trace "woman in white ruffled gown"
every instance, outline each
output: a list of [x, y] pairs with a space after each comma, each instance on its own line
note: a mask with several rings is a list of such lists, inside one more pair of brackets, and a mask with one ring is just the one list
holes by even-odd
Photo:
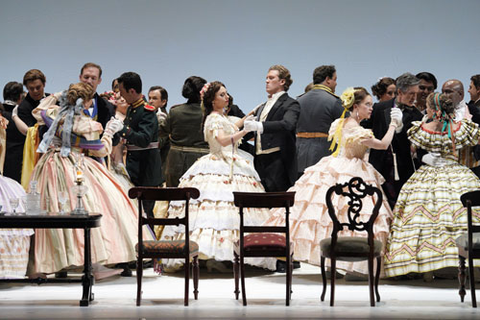
[[[197, 242], [199, 246], [200, 260], [233, 261], [233, 245], [239, 238], [239, 218], [238, 208], [233, 205], [233, 191], [252, 192], [265, 192], [258, 175], [255, 170], [252, 162], [239, 155], [237, 147], [241, 139], [247, 132], [237, 128], [244, 125], [242, 119], [234, 125], [224, 114], [224, 108], [228, 106], [229, 97], [224, 85], [219, 82], [213, 82], [205, 85], [201, 92], [206, 115], [204, 126], [204, 138], [209, 143], [210, 153], [198, 159], [181, 178], [179, 187], [194, 187], [200, 189], [200, 197], [190, 203], [190, 240]], [[247, 209], [244, 214], [245, 220], [245, 225], [253, 224], [260, 225], [269, 218], [270, 214], [269, 210], [255, 209]], [[184, 239], [184, 227], [165, 228], [163, 239]], [[270, 269], [275, 270], [275, 259], [246, 259], [246, 263]], [[184, 204], [171, 201], [168, 214], [170, 218], [184, 215]], [[176, 268], [182, 264], [182, 260], [168, 260], [167, 269]]]

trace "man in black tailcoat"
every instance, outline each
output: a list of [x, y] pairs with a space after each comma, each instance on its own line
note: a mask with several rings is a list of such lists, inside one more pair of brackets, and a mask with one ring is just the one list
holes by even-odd
[[[396, 79], [397, 95], [394, 99], [378, 103], [373, 110], [371, 117], [365, 124], [365, 126], [371, 128], [376, 138], [382, 139], [388, 129], [390, 121], [390, 112], [392, 108], [399, 108], [403, 112], [402, 126], [398, 127], [390, 147], [386, 150], [371, 150], [369, 161], [382, 175], [386, 180], [383, 187], [390, 205], [393, 209], [399, 193], [402, 186], [420, 165], [420, 162], [412, 155], [407, 134], [408, 129], [410, 129], [412, 121], [420, 121], [424, 115], [414, 106], [415, 99], [418, 92], [419, 81], [412, 73], [404, 73]], [[395, 172], [399, 173], [397, 178]]]
[[[285, 191], [295, 183], [297, 176], [297, 164], [295, 139], [295, 131], [300, 109], [299, 103], [288, 95], [287, 92], [293, 81], [287, 68], [280, 65], [273, 65], [269, 70], [266, 79], [266, 90], [268, 94], [268, 99], [266, 103], [260, 105], [255, 113], [255, 120], [249, 120], [245, 121], [245, 130], [255, 132], [255, 158], [254, 156], [255, 167], [260, 176], [263, 185], [267, 191]], [[245, 139], [248, 140], [248, 134]]]

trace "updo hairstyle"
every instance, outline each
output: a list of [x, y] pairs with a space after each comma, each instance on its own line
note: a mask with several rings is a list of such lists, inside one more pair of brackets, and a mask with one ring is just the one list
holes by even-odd
[[379, 101], [383, 95], [387, 92], [387, 88], [391, 85], [393, 84], [395, 85], [396, 83], [394, 79], [389, 77], [383, 77], [376, 83], [371, 87], [373, 95], [375, 95]]
[[93, 89], [90, 85], [83, 83], [79, 82], [81, 83], [71, 84], [69, 87], [67, 94], [67, 100], [69, 105], [71, 105], [75, 106], [78, 99], [80, 98], [84, 101], [87, 101], [93, 99], [95, 93]]

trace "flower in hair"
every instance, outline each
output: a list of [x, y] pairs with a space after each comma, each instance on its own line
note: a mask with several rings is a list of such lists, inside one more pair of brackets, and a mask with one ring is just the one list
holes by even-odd
[[353, 105], [355, 98], [354, 96], [355, 90], [353, 87], [350, 87], [345, 90], [340, 97], [342, 104], [345, 109], [350, 109]]
[[210, 85], [210, 84], [208, 81], [203, 87], [200, 92], [200, 95], [202, 102], [204, 97], [205, 92], [209, 89]]

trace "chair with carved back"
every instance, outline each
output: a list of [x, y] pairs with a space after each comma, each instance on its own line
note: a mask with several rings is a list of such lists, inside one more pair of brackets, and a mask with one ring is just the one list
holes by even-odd
[[[336, 263], [337, 260], [354, 262], [359, 261], [368, 260], [368, 276], [370, 299], [371, 306], [375, 306], [374, 290], [377, 302], [381, 301], [378, 289], [378, 283], [380, 275], [381, 262], [382, 242], [374, 239], [373, 226], [376, 219], [379, 213], [383, 198], [382, 191], [376, 187], [367, 184], [359, 177], [353, 177], [350, 181], [342, 184], [339, 183], [329, 188], [326, 194], [326, 203], [328, 208], [328, 212], [333, 223], [333, 229], [330, 238], [325, 239], [320, 242], [321, 254], [321, 268], [323, 287], [321, 301], [324, 301], [327, 287], [327, 282], [325, 268], [325, 258], [331, 259], [331, 289], [330, 306], [334, 305]], [[348, 198], [347, 221], [338, 221], [336, 209], [332, 203], [332, 194]], [[363, 206], [363, 200], [368, 196], [372, 196], [375, 204], [368, 221], [359, 221]], [[337, 234], [346, 228], [351, 231], [367, 232], [367, 237], [351, 236], [342, 237]], [[377, 262], [376, 273], [374, 277], [374, 258]]]
[[460, 236], [455, 240], [459, 251], [459, 274], [458, 278], [460, 287], [459, 294], [461, 298], [461, 302], [464, 302], [464, 298], [466, 294], [465, 288], [466, 276], [466, 260], [468, 260], [468, 264], [472, 307], [477, 308], [475, 289], [474, 267], [473, 260], [476, 259], [480, 259], [480, 225], [476, 224], [473, 224], [473, 213], [472, 208], [480, 206], [480, 190], [464, 193], [461, 197], [462, 205], [467, 208], [467, 233]]
[[[143, 267], [143, 259], [148, 259], [152, 258], [165, 259], [175, 258], [180, 259], [184, 259], [185, 280], [184, 305], [188, 306], [190, 272], [193, 268], [194, 299], [198, 300], [198, 282], [199, 276], [198, 253], [198, 244], [189, 240], [189, 200], [198, 198], [200, 194], [199, 190], [195, 188], [170, 188], [148, 187], [134, 187], [129, 190], [129, 197], [138, 200], [138, 213], [139, 217], [138, 228], [138, 242], [136, 246], [137, 256], [137, 298], [136, 303], [138, 307], [141, 304]], [[143, 201], [185, 201], [185, 216], [182, 218], [150, 218], [143, 214]], [[143, 240], [143, 225], [148, 225], [152, 227], [155, 225], [170, 225], [174, 226], [185, 225], [185, 240], [174, 240], [170, 241], [164, 240]]]
[[[245, 284], [245, 274], [244, 257], [271, 257], [273, 258], [282, 257], [286, 258], [286, 305], [289, 306], [291, 295], [292, 276], [293, 266], [292, 250], [290, 241], [289, 218], [289, 212], [290, 208], [294, 203], [295, 192], [268, 192], [264, 193], [252, 192], [233, 192], [235, 205], [239, 208], [240, 220], [239, 239], [234, 246], [234, 264], [235, 294], [237, 301], [239, 297], [239, 275], [241, 279], [241, 285], [243, 305], [246, 306], [247, 302]], [[244, 226], [244, 208], [285, 208], [285, 226]]]

